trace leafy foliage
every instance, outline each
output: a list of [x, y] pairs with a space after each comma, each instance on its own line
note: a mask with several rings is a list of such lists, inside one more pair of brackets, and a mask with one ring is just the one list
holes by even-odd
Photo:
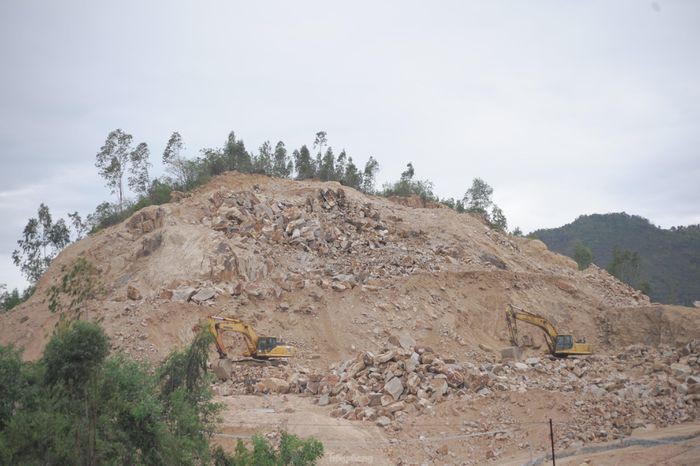
[[109, 133], [104, 145], [100, 149], [96, 156], [96, 165], [99, 175], [106, 180], [106, 185], [110, 190], [112, 194], [117, 194], [119, 207], [121, 208], [123, 201], [123, 178], [128, 164], [129, 148], [133, 137], [120, 129], [118, 129]]
[[51, 312], [70, 311], [77, 311], [82, 303], [88, 299], [94, 298], [97, 293], [101, 291], [102, 286], [99, 280], [99, 273], [96, 267], [92, 263], [81, 257], [76, 260], [68, 270], [63, 265], [61, 278], [59, 284], [52, 285], [48, 292], [48, 307]]
[[502, 232], [507, 232], [507, 220], [502, 210], [492, 201], [493, 188], [482, 179], [477, 177], [473, 179], [471, 187], [467, 189], [463, 198], [463, 203], [467, 212], [474, 214], [480, 217], [491, 227]]
[[10, 291], [8, 291], [5, 284], [0, 284], [0, 312], [5, 312], [9, 311], [18, 305], [26, 299], [22, 296], [17, 288]]
[[104, 360], [109, 351], [109, 345], [108, 338], [100, 327], [94, 324], [78, 320], [73, 323], [68, 329], [57, 332], [47, 345], [44, 352], [43, 361], [45, 365], [45, 373], [44, 377], [47, 384], [54, 385], [60, 382], [64, 385], [71, 388], [79, 388], [83, 386]]
[[324, 454], [323, 444], [314, 438], [302, 439], [286, 432], [282, 432], [278, 449], [276, 449], [263, 437], [256, 435], [252, 437], [252, 448], [248, 449], [240, 439], [233, 455], [228, 455], [220, 447], [215, 450], [213, 458], [215, 466], [283, 466], [288, 465], [301, 466], [314, 465]]
[[149, 186], [149, 177], [148, 170], [151, 165], [149, 161], [150, 152], [146, 143], [140, 143], [130, 154], [129, 158], [130, 160], [128, 183], [129, 187], [137, 194], [144, 195], [147, 193]]
[[294, 165], [297, 174], [296, 179], [307, 179], [315, 177], [317, 170], [315, 162], [311, 157], [310, 153], [306, 145], [302, 145], [301, 149], [293, 151]]
[[[584, 244], [589, 247], [597, 264], [604, 267], [610, 265], [631, 285], [650, 292], [649, 296], [655, 301], [667, 303], [690, 305], [700, 297], [700, 225], [694, 225], [664, 229], [657, 227], [643, 217], [623, 213], [599, 214], [580, 216], [574, 222], [555, 229], [544, 229], [533, 232], [534, 236], [542, 240], [552, 250], [573, 257], [577, 244]], [[615, 260], [615, 247], [619, 249]]]
[[4, 347], [0, 346], [0, 430], [4, 427], [14, 415], [18, 402], [21, 398], [24, 383], [23, 381], [22, 366], [23, 366], [19, 350], [12, 347]]
[[465, 193], [463, 200], [468, 212], [480, 215], [486, 219], [488, 218], [488, 210], [493, 204], [491, 197], [493, 193], [493, 188], [480, 178], [474, 178], [472, 185]]
[[371, 194], [375, 192], [376, 175], [379, 169], [379, 164], [371, 155], [365, 165], [362, 175], [361, 184], [361, 190], [366, 193]]
[[281, 178], [287, 178], [291, 176], [293, 169], [293, 162], [287, 154], [285, 144], [280, 140], [275, 147], [273, 158], [272, 175]]
[[613, 247], [613, 257], [607, 268], [608, 272], [620, 280], [633, 285], [637, 287], [639, 280], [640, 257], [638, 253], [626, 250], [621, 250], [617, 247]]
[[[219, 407], [211, 401], [211, 394], [202, 365], [202, 353], [208, 341], [198, 337], [193, 345], [178, 353], [182, 358], [171, 356], [162, 368], [155, 370], [146, 363], [133, 362], [122, 355], [109, 355], [109, 341], [100, 326], [82, 321], [73, 321], [58, 330], [47, 345], [43, 358], [37, 363], [22, 362], [18, 351], [10, 347], [0, 347], [0, 464], [46, 464], [50, 465], [111, 464], [159, 465], [164, 464], [206, 464], [210, 462], [209, 437]], [[183, 374], [180, 384], [169, 385], [170, 389], [164, 391], [161, 375], [174, 371]], [[173, 366], [184, 361], [183, 371]]]
[[70, 232], [64, 220], [60, 219], [54, 223], [48, 207], [42, 203], [38, 210], [38, 216], [29, 220], [23, 231], [22, 238], [16, 242], [20, 248], [12, 252], [13, 263], [17, 266], [32, 285], [36, 284], [48, 267], [51, 261], [70, 241]]
[[593, 259], [593, 255], [589, 247], [579, 243], [576, 246], [573, 257], [576, 262], [577, 262], [579, 270], [583, 270], [587, 268], [592, 263]]
[[411, 196], [415, 195], [420, 197], [424, 200], [434, 201], [438, 199], [433, 193], [433, 183], [428, 180], [414, 180], [415, 170], [412, 163], [409, 162], [405, 171], [401, 173], [399, 181], [392, 183], [388, 183], [383, 186], [382, 196]]

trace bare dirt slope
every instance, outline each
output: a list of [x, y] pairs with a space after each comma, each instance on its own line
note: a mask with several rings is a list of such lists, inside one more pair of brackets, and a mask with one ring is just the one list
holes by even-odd
[[[261, 331], [280, 334], [302, 346], [302, 357], [315, 357], [327, 362], [352, 354], [351, 345], [371, 350], [399, 328], [409, 330], [441, 351], [477, 350], [479, 343], [496, 348], [505, 344], [504, 309], [509, 301], [553, 319], [564, 330], [574, 330], [594, 343], [608, 343], [610, 330], [624, 330], [627, 342], [659, 343], [657, 322], [664, 321], [665, 338], [681, 343], [700, 328], [697, 314], [686, 308], [654, 305], [651, 312], [639, 309], [649, 305], [647, 298], [595, 268], [580, 273], [569, 258], [549, 252], [541, 242], [504, 235], [489, 229], [477, 219], [442, 208], [413, 208], [378, 197], [369, 197], [334, 183], [302, 182], [231, 173], [219, 177], [190, 196], [169, 204], [144, 209], [125, 222], [100, 232], [66, 248], [54, 262], [30, 300], [14, 312], [1, 317], [0, 342], [25, 346], [27, 358], [38, 357], [57, 317], [48, 313], [46, 293], [81, 256], [97, 266], [103, 292], [81, 306], [89, 317], [102, 320], [117, 347], [155, 360], [190, 339], [190, 326], [206, 314], [234, 314], [252, 320]], [[191, 287], [215, 295], [199, 304], [190, 299]], [[127, 298], [128, 288], [133, 286], [132, 299]], [[641, 310], [645, 319], [635, 318]]]
[[[56, 258], [29, 301], [0, 318], [0, 343], [22, 345], [26, 359], [38, 359], [59, 317], [48, 310], [47, 294], [81, 258], [98, 268], [89, 279], [98, 291], [79, 306], [85, 318], [102, 322], [115, 348], [135, 357], [157, 361], [192, 339], [192, 327], [208, 314], [235, 316], [252, 323], [259, 333], [281, 336], [298, 347], [299, 354], [286, 369], [247, 374], [245, 381], [219, 383], [214, 387], [227, 407], [218, 441], [231, 448], [237, 438], [260, 432], [276, 435], [282, 429], [323, 439], [327, 446], [326, 463], [385, 464], [481, 464], [529, 453], [542, 455], [546, 445], [546, 422], [551, 416], [565, 428], [562, 447], [625, 437], [636, 426], [668, 425], [696, 420], [700, 388], [699, 360], [700, 314], [695, 309], [657, 305], [594, 266], [581, 273], [572, 260], [551, 252], [539, 241], [505, 235], [489, 229], [479, 219], [441, 207], [365, 195], [334, 183], [284, 180], [232, 173], [217, 177], [202, 188], [169, 204], [144, 208], [125, 222], [70, 245]], [[504, 313], [508, 302], [544, 315], [560, 329], [594, 344], [598, 355], [581, 363], [543, 360], [530, 364], [501, 363], [499, 349], [509, 345]], [[384, 384], [395, 378], [402, 382], [401, 390], [389, 399]], [[520, 331], [541, 345], [540, 331], [522, 325]], [[409, 336], [413, 344], [392, 351], [398, 337]], [[277, 394], [267, 386], [273, 382], [287, 394]]]

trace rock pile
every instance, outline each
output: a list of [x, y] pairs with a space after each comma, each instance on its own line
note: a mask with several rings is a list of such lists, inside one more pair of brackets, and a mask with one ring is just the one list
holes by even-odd
[[618, 280], [606, 271], [593, 264], [592, 264], [583, 272], [585, 280], [597, 289], [603, 305], [613, 307], [617, 307], [634, 306], [650, 304], [650, 300], [648, 296], [624, 283]]
[[[326, 374], [314, 373], [306, 369], [293, 370], [288, 367], [237, 366], [230, 380], [218, 383], [215, 389], [220, 395], [276, 393], [297, 393], [315, 397], [320, 406], [329, 406], [331, 416], [372, 422], [387, 429], [401, 430], [406, 421], [424, 411], [432, 411], [437, 404], [448, 401], [471, 404], [502, 405], [504, 399], [535, 392], [548, 393], [558, 397], [557, 408], [568, 421], [558, 427], [558, 441], [563, 448], [578, 442], [603, 441], [628, 436], [633, 429], [660, 427], [696, 419], [700, 413], [700, 340], [693, 340], [682, 348], [631, 346], [615, 355], [595, 355], [581, 359], [557, 359], [546, 356], [529, 357], [520, 362], [474, 364], [440, 356], [429, 348], [418, 345], [408, 334], [390, 338], [391, 344], [377, 354], [364, 350], [354, 358], [331, 366]], [[515, 420], [509, 413], [494, 410], [482, 427], [487, 430], [504, 429]]]
[[[210, 278], [215, 285], [232, 284], [231, 294], [245, 293], [261, 299], [272, 296], [277, 297], [283, 292], [315, 285], [340, 292], [365, 284], [374, 279], [407, 275], [421, 270], [438, 271], [447, 260], [431, 249], [409, 250], [395, 230], [392, 222], [386, 222], [372, 203], [358, 203], [348, 200], [343, 189], [322, 188], [297, 203], [265, 197], [252, 191], [235, 192], [224, 190], [215, 191], [208, 198], [207, 214], [200, 220], [202, 224], [216, 231], [224, 233], [230, 241], [220, 243], [208, 259], [211, 265]], [[281, 270], [275, 266], [275, 260], [283, 255], [298, 256], [299, 252], [307, 254], [306, 267]]]
[[330, 373], [321, 379], [318, 387], [319, 405], [333, 404], [338, 406], [331, 411], [332, 416], [355, 420], [365, 420], [374, 421], [385, 428], [391, 425], [393, 420], [399, 420], [408, 410], [420, 410], [429, 405], [441, 402], [455, 390], [465, 386], [465, 375], [460, 366], [455, 364], [453, 360], [443, 360], [429, 348], [412, 345], [407, 338], [401, 340], [401, 346], [389, 349], [377, 354], [362, 352], [355, 358], [344, 362], [333, 368]]

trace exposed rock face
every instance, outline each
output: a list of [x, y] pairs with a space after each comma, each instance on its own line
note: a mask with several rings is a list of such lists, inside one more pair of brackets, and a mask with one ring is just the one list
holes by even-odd
[[[320, 406], [331, 405], [330, 416], [353, 420], [367, 420], [387, 429], [400, 430], [408, 414], [424, 412], [445, 401], [483, 399], [499, 403], [511, 394], [523, 394], [533, 391], [556, 394], [569, 393], [571, 402], [566, 409], [567, 415], [577, 419], [576, 425], [563, 425], [559, 427], [560, 442], [607, 440], [628, 435], [633, 428], [646, 425], [664, 426], [694, 419], [700, 414], [700, 340], [695, 340], [680, 348], [652, 348], [641, 345], [632, 345], [616, 355], [607, 356], [597, 355], [582, 359], [527, 358], [524, 362], [487, 363], [478, 365], [467, 362], [444, 363], [450, 359], [427, 351], [418, 345], [417, 350], [433, 356], [428, 364], [419, 363], [412, 371], [405, 363], [416, 360], [415, 353], [398, 348], [391, 348], [379, 354], [361, 352], [354, 358], [335, 365], [324, 375], [304, 369], [296, 373], [287, 368], [240, 367], [233, 371], [234, 379], [224, 383], [217, 390], [223, 393], [301, 393], [316, 396]], [[499, 421], [497, 417], [489, 420], [490, 425]], [[251, 386], [250, 379], [261, 381]]]

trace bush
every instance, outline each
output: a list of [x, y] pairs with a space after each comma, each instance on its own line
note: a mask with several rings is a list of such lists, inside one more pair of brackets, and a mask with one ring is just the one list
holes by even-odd
[[305, 466], [314, 465], [324, 454], [323, 444], [314, 438], [302, 439], [294, 435], [282, 432], [279, 446], [276, 450], [264, 437], [257, 435], [252, 436], [252, 450], [247, 448], [243, 441], [239, 440], [233, 455], [229, 455], [219, 446], [214, 453], [214, 465], [219, 466], [280, 466], [284, 465]]
[[412, 163], [407, 163], [407, 169], [401, 175], [399, 181], [392, 183], [388, 183], [384, 185], [381, 194], [386, 197], [393, 196], [399, 196], [406, 197], [415, 195], [426, 201], [438, 201], [437, 197], [433, 193], [433, 183], [428, 180], [414, 180], [415, 171]]
[[98, 325], [82, 321], [77, 321], [66, 330], [61, 330], [50, 340], [45, 349], [43, 359], [46, 368], [45, 377], [46, 384], [53, 385], [61, 382], [71, 388], [78, 389], [87, 383], [89, 377], [95, 372], [106, 357], [109, 351], [109, 341], [105, 333]]
[[592, 251], [588, 247], [578, 243], [575, 249], [573, 258], [577, 262], [579, 270], [584, 270], [589, 267], [592, 262], [593, 258]]
[[[82, 321], [64, 322], [48, 343], [43, 358], [36, 364], [22, 362], [18, 351], [0, 346], [0, 464], [206, 464], [210, 462], [209, 435], [213, 428], [218, 405], [211, 402], [211, 393], [202, 362], [202, 354], [209, 342], [199, 336], [193, 345], [171, 356], [163, 367], [154, 370], [148, 363], [135, 362], [122, 355], [109, 356], [109, 341], [100, 326]], [[167, 373], [173, 382], [164, 390], [163, 375]]]

